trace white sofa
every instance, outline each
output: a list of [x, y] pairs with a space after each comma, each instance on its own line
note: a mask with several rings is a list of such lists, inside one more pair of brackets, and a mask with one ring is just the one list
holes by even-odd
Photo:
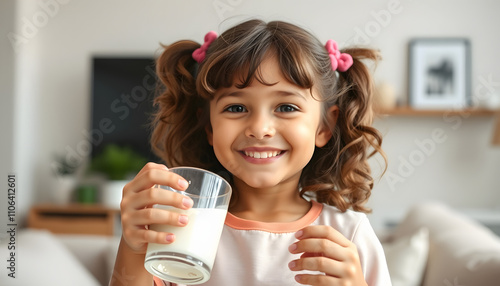
[[[481, 225], [441, 204], [431, 203], [417, 205], [410, 210], [405, 218], [383, 242], [394, 286], [486, 286], [500, 285], [500, 238]], [[119, 241], [118, 237], [83, 235], [55, 235], [43, 230], [26, 229], [19, 232], [17, 238], [17, 271], [15, 279], [9, 278], [5, 267], [1, 267], [0, 285], [11, 286], [41, 285], [51, 285], [93, 286], [107, 285], [110, 277]], [[3, 262], [8, 256], [8, 251], [4, 241], [0, 246], [0, 258]]]
[[408, 212], [406, 216], [383, 243], [394, 286], [493, 286], [500, 285], [500, 238], [484, 226], [442, 204], [434, 202], [416, 205]]
[[[6, 267], [1, 267], [0, 286], [26, 286], [30, 285], [49, 286], [67, 285], [78, 286], [96, 286], [107, 285], [111, 274], [119, 241], [117, 237], [93, 235], [55, 235], [45, 230], [23, 229], [16, 236], [16, 268], [15, 279], [7, 275], [9, 271]], [[10, 254], [5, 241], [0, 246], [0, 258], [4, 261]]]

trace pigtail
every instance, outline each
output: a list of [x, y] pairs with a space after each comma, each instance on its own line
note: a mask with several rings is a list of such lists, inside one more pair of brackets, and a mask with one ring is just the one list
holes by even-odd
[[377, 51], [366, 49], [351, 49], [344, 51], [353, 57], [354, 61], [353, 65], [347, 72], [339, 74], [339, 84], [348, 91], [339, 97], [339, 107], [340, 111], [338, 124], [341, 138], [344, 138], [345, 144], [338, 154], [338, 158], [341, 167], [341, 184], [345, 186], [349, 193], [348, 200], [352, 205], [354, 210], [365, 211], [370, 211], [362, 205], [367, 201], [371, 193], [374, 181], [371, 175], [371, 170], [368, 161], [369, 158], [379, 152], [385, 159], [385, 155], [381, 147], [382, 141], [382, 136], [375, 128], [371, 127], [373, 119], [373, 112], [372, 105], [374, 90], [374, 86], [371, 74], [367, 67], [361, 60], [372, 60], [376, 62], [380, 57]]
[[376, 64], [380, 58], [379, 53], [375, 50], [359, 48], [352, 48], [341, 51], [344, 53], [350, 54], [353, 58], [353, 65], [347, 71], [339, 73], [338, 85], [338, 89], [341, 93], [338, 98], [338, 104], [341, 111], [348, 119], [348, 126], [349, 130], [353, 130], [359, 126], [371, 126], [373, 119], [373, 115], [372, 104], [374, 92], [374, 85], [370, 71], [363, 61], [370, 60]]
[[[374, 88], [372, 77], [370, 71], [363, 61], [370, 60], [377, 62], [379, 58], [378, 52], [369, 49], [354, 48], [341, 51], [350, 54], [353, 58], [353, 64], [347, 71], [338, 73], [338, 80], [336, 84], [336, 104], [340, 111], [333, 131], [333, 137], [329, 144], [315, 153], [315, 170], [322, 169], [321, 174], [312, 181], [304, 182], [305, 187], [302, 192], [313, 192], [318, 201], [335, 206], [342, 211], [352, 207], [354, 211], [371, 212], [364, 204], [370, 196], [374, 181], [372, 177], [368, 159], [377, 153], [381, 154], [385, 160], [385, 154], [381, 148], [382, 136], [375, 128], [371, 127], [373, 118], [372, 103]], [[333, 165], [331, 159], [335, 157]]]
[[198, 119], [204, 113], [199, 111], [206, 109], [206, 102], [197, 95], [195, 75], [199, 64], [192, 58], [193, 51], [201, 46], [197, 42], [184, 40], [168, 46], [163, 46], [165, 50], [156, 61], [156, 70], [160, 85], [154, 102], [156, 109], [152, 124], [153, 128], [151, 143], [154, 152], [167, 163], [170, 167], [184, 165], [203, 167], [199, 159], [203, 157], [202, 151], [199, 147], [200, 140], [207, 141], [204, 127], [200, 122], [208, 122]]

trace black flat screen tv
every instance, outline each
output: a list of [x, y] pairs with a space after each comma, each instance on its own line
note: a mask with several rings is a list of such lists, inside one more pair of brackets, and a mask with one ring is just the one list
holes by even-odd
[[156, 86], [155, 61], [154, 57], [107, 57], [93, 56], [92, 61], [91, 131], [90, 139], [92, 144], [92, 159], [101, 152], [106, 145], [113, 144], [123, 147], [127, 146], [143, 156], [149, 161], [157, 162], [161, 161], [151, 151], [149, 140], [151, 132], [150, 122], [153, 111], [153, 102]]

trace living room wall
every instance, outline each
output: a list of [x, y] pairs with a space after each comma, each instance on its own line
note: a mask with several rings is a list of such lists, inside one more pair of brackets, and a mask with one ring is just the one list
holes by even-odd
[[[479, 85], [482, 79], [492, 79], [494, 92], [500, 94], [500, 69], [497, 52], [500, 48], [500, 38], [495, 36], [500, 25], [500, 2], [487, 0], [473, 1], [391, 0], [359, 1], [245, 1], [241, 0], [185, 1], [156, 0], [144, 2], [128, 0], [89, 1], [79, 0], [42, 0], [38, 1], [16, 1], [16, 8], [1, 4], [14, 15], [15, 27], [11, 32], [10, 46], [2, 45], [0, 52], [14, 54], [14, 93], [2, 92], [2, 99], [14, 106], [12, 114], [7, 113], [14, 125], [3, 127], [13, 133], [13, 153], [2, 150], [3, 154], [13, 154], [13, 161], [2, 162], [2, 170], [14, 169], [19, 179], [20, 217], [24, 217], [33, 202], [50, 200], [50, 193], [57, 181], [52, 168], [53, 154], [75, 152], [82, 154], [88, 152], [85, 133], [89, 131], [91, 55], [152, 55], [158, 53], [160, 43], [167, 43], [186, 38], [201, 41], [208, 30], [222, 31], [236, 22], [255, 16], [268, 20], [280, 19], [290, 21], [310, 29], [323, 41], [333, 37], [342, 47], [348, 44], [361, 44], [380, 48], [383, 58], [376, 70], [376, 81], [391, 83], [402, 102], [407, 98], [407, 43], [413, 37], [468, 37], [472, 44], [472, 87]], [[499, 208], [500, 194], [497, 187], [500, 183], [500, 149], [488, 145], [494, 123], [492, 117], [459, 117], [449, 122], [438, 116], [419, 118], [412, 117], [377, 119], [375, 124], [385, 135], [384, 145], [389, 161], [388, 173], [399, 175], [403, 179], [396, 182], [386, 180], [387, 176], [378, 179], [369, 205], [374, 209], [371, 219], [379, 226], [387, 218], [398, 219], [409, 206], [419, 201], [440, 200], [457, 207], [478, 208]], [[435, 129], [443, 130], [447, 140], [435, 144], [428, 156], [411, 171], [401, 174], [401, 166], [411, 153], [421, 148], [418, 142], [429, 142]], [[372, 160], [376, 175], [381, 173], [376, 160]]]
[[[14, 169], [14, 158], [12, 151], [14, 144], [14, 127], [13, 120], [14, 114], [13, 110], [14, 104], [14, 72], [15, 62], [14, 51], [11, 49], [9, 41], [5, 38], [0, 38], [0, 94], [2, 101], [0, 105], [0, 129], [1, 133], [0, 148], [0, 174], [2, 174], [2, 178], [6, 178], [10, 173], [12, 176]], [[0, 2], [0, 34], [5, 35], [10, 31], [15, 30], [15, 14], [11, 12], [15, 9], [15, 0], [7, 0]], [[5, 225], [6, 216], [3, 216], [0, 220], [2, 229]], [[7, 203], [2, 197], [2, 210], [8, 207]], [[1, 229], [2, 234], [6, 232]]]

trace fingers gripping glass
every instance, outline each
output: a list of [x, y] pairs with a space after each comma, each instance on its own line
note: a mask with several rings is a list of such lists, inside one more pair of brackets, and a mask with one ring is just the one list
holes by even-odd
[[194, 203], [192, 208], [188, 210], [183, 210], [169, 206], [155, 205], [153, 207], [167, 210], [187, 215], [190, 220], [186, 226], [180, 227], [156, 224], [151, 225], [149, 229], [164, 232], [173, 233], [176, 238], [172, 244], [161, 244], [149, 243], [144, 264], [146, 269], [152, 274], [162, 279], [170, 282], [191, 285], [203, 283], [209, 279], [226, 215], [232, 190], [228, 182], [221, 177], [211, 172], [196, 168], [186, 167], [170, 168], [170, 171], [178, 174], [188, 181], [189, 185], [185, 191], [179, 191], [166, 186], [157, 186], [163, 189], [183, 194], [190, 197]]

